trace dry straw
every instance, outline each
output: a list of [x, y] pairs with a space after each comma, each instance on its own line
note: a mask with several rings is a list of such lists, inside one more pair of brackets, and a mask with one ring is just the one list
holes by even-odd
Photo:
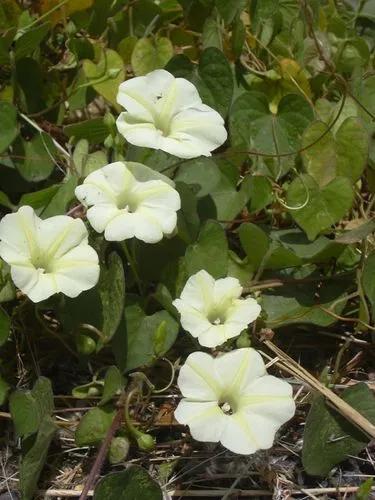
[[281, 369], [296, 377], [324, 396], [332, 406], [348, 420], [361, 430], [372, 439], [375, 439], [375, 426], [366, 418], [337, 395], [330, 389], [320, 382], [294, 360], [269, 340], [265, 340], [264, 344], [277, 356], [278, 360], [275, 364]]

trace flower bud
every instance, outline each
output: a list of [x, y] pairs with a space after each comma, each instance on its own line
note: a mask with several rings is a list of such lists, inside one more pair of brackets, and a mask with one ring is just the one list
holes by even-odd
[[115, 127], [116, 123], [116, 121], [114, 117], [111, 113], [107, 112], [104, 117], [103, 121], [105, 125], [109, 128]]
[[121, 68], [112, 68], [108, 70], [108, 77], [112, 79], [117, 78], [117, 77], [121, 71]]
[[114, 141], [113, 137], [111, 136], [113, 135], [108, 135], [104, 141], [104, 145], [106, 148], [110, 148], [113, 147]]
[[112, 440], [109, 451], [109, 455], [108, 457], [111, 464], [115, 464], [120, 462], [124, 460], [127, 456], [129, 451], [130, 443], [128, 438], [121, 436], [117, 437], [114, 437]]
[[96, 348], [96, 344], [95, 340], [90, 337], [90, 336], [82, 334], [81, 334], [77, 336], [76, 341], [76, 345], [78, 353], [84, 355], [84, 356], [88, 356], [94, 352], [95, 352]]
[[141, 451], [152, 451], [155, 447], [155, 439], [149, 434], [138, 432], [137, 435], [136, 439], [138, 447]]

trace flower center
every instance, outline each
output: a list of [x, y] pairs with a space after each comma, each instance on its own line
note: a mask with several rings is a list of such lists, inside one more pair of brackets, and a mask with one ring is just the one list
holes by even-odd
[[135, 196], [128, 192], [126, 192], [118, 196], [117, 201], [117, 208], [121, 210], [126, 210], [131, 213], [135, 212], [137, 209], [139, 205], [139, 201], [137, 200]]
[[219, 406], [222, 411], [225, 415], [230, 415], [234, 414], [237, 410], [237, 406], [238, 406], [232, 397], [223, 396], [219, 401]]
[[212, 310], [208, 315], [208, 321], [213, 325], [219, 325], [224, 324], [226, 319], [224, 313], [216, 310]]
[[220, 409], [222, 410], [224, 414], [231, 415], [233, 414], [233, 411], [229, 403], [227, 402], [224, 403], [220, 405]]
[[171, 122], [176, 109], [176, 100], [177, 94], [176, 83], [174, 82], [166, 89], [165, 89], [159, 94], [155, 96], [155, 107], [154, 122], [155, 126], [160, 132], [162, 136], [167, 137], [171, 134]]
[[40, 274], [49, 273], [53, 271], [53, 262], [50, 261], [52, 260], [47, 259], [45, 255], [40, 254], [32, 258], [31, 263]]
[[155, 125], [156, 125], [156, 127], [160, 132], [162, 136], [167, 137], [169, 136], [170, 132], [170, 124], [162, 117], [157, 117]]

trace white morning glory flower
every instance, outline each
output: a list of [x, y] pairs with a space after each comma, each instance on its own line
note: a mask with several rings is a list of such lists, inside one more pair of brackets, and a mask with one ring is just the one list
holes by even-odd
[[82, 220], [63, 215], [56, 216], [43, 220], [39, 218], [31, 207], [22, 205], [16, 213], [5, 215], [0, 222], [0, 257], [11, 266], [11, 276], [16, 286], [34, 302], [38, 302], [47, 298], [56, 293], [61, 292], [70, 297], [76, 297], [83, 291], [90, 289], [95, 286], [98, 280], [100, 271], [97, 252], [88, 243], [88, 235], [87, 230]]
[[179, 193], [174, 189], [174, 183], [170, 179], [142, 164], [131, 162], [115, 162], [97, 170], [88, 175], [82, 184], [76, 188], [75, 193], [78, 199], [86, 206], [90, 207], [87, 212], [87, 217], [92, 227], [99, 233], [104, 232], [105, 239], [109, 241], [121, 241], [134, 237], [148, 243], [155, 243], [173, 232], [177, 223], [177, 212], [181, 205]]
[[219, 113], [203, 103], [195, 86], [184, 78], [176, 78], [166, 70], [155, 70], [145, 76], [133, 78], [120, 85], [116, 101], [128, 111], [120, 114], [117, 120], [117, 128], [127, 141], [134, 145], [161, 150], [181, 158], [194, 158], [200, 156], [211, 156], [211, 152], [225, 142], [227, 135], [223, 120]]
[[180, 298], [175, 300], [173, 304], [181, 314], [181, 323], [184, 329], [199, 341], [202, 346], [213, 347], [220, 345], [229, 339], [237, 336], [252, 322], [260, 315], [261, 308], [253, 298], [241, 299], [242, 289], [240, 283], [236, 278], [230, 277], [216, 280], [205, 271], [202, 270], [189, 278], [181, 294]]
[[264, 363], [259, 353], [250, 347], [232, 351], [215, 358], [203, 352], [194, 352], [188, 357], [179, 374], [178, 385], [184, 397], [175, 411], [175, 417], [179, 423], [189, 426], [191, 434], [197, 441], [212, 442], [221, 442], [224, 447], [238, 454], [251, 454], [260, 449], [267, 449], [272, 446], [276, 432], [282, 424], [289, 420], [295, 414], [295, 405], [292, 395], [292, 386], [281, 379], [267, 375]]

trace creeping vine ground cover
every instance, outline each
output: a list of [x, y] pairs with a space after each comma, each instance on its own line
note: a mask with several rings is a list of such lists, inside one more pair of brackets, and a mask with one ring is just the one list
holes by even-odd
[[1, 498], [62, 498], [75, 495], [82, 500], [160, 499], [193, 495], [197, 497], [327, 495], [332, 498], [349, 493], [360, 499], [372, 498], [375, 430], [374, 370], [375, 314], [375, 0], [2, 0], [0, 4], [0, 310]]

